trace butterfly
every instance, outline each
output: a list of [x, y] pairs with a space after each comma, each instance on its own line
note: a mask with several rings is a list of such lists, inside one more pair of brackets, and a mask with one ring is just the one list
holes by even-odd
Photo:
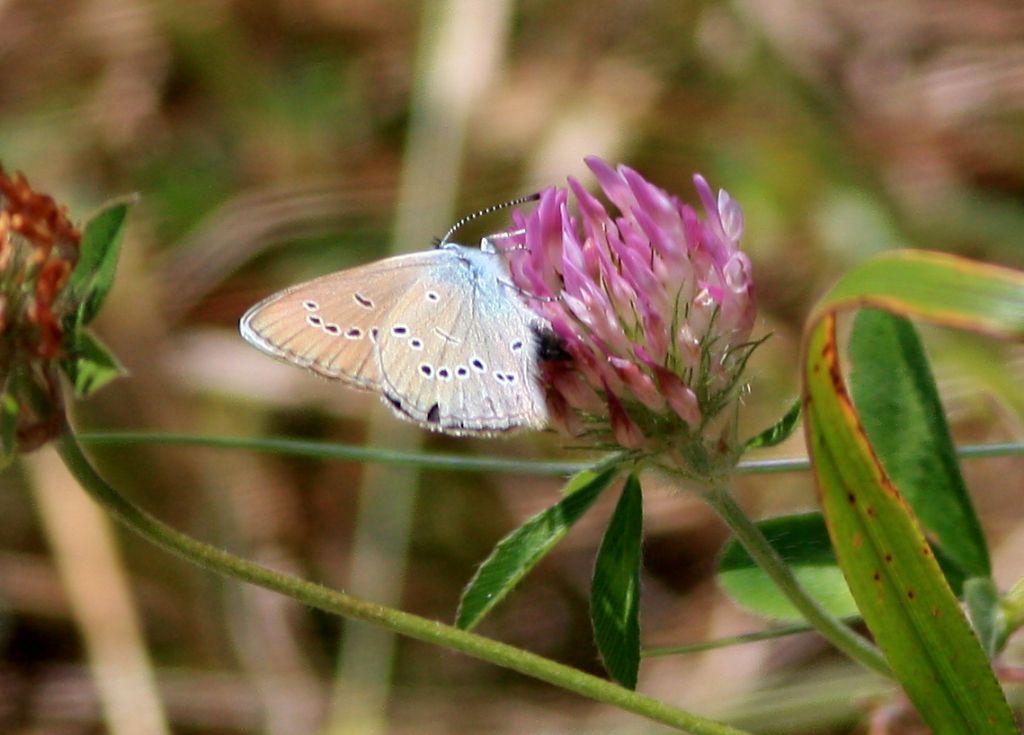
[[545, 320], [530, 309], [522, 292], [512, 283], [506, 257], [495, 245], [495, 238], [484, 238], [477, 249], [447, 241], [462, 223], [495, 209], [530, 200], [524, 198], [465, 217], [432, 250], [397, 256], [323, 276], [271, 295], [248, 310], [239, 322], [242, 337], [265, 353], [358, 389], [377, 392], [398, 416], [435, 431], [456, 435], [494, 435], [525, 428], [543, 428], [549, 420], [539, 373], [543, 336], [551, 331]]

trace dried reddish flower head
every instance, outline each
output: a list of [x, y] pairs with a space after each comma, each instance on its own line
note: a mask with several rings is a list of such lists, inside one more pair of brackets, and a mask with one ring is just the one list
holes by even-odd
[[749, 340], [756, 313], [750, 261], [738, 247], [743, 225], [741, 209], [724, 190], [716, 197], [702, 176], [693, 177], [706, 217], [624, 166], [613, 168], [598, 158], [587, 158], [587, 164], [618, 213], [612, 214], [576, 180], [569, 178], [569, 189], [553, 188], [543, 192], [538, 206], [528, 217], [517, 212], [509, 257], [513, 279], [536, 311], [548, 321], [568, 359], [543, 362], [552, 416], [573, 434], [653, 453], [678, 452], [678, 466], [703, 477], [736, 459], [728, 428], [732, 421], [713, 420], [736, 403], [742, 370], [753, 347]]
[[71, 307], [64, 296], [65, 289], [78, 258], [81, 234], [70, 222], [63, 207], [59, 207], [51, 197], [33, 191], [23, 175], [8, 176], [0, 166], [0, 396], [6, 416], [13, 417], [18, 448], [24, 451], [34, 448], [56, 435], [63, 406], [57, 372], [64, 339], [62, 319]]

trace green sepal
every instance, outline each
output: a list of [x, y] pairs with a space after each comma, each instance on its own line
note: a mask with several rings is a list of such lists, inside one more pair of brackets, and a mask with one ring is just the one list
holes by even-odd
[[89, 324], [99, 312], [113, 284], [129, 207], [135, 202], [133, 198], [116, 200], [104, 206], [85, 224], [78, 262], [71, 276], [68, 288], [72, 302], [78, 305], [77, 322], [80, 327]]
[[798, 426], [802, 408], [801, 400], [797, 398], [782, 418], [772, 426], [752, 437], [745, 444], [745, 449], [752, 449], [772, 447], [784, 442], [794, 431]]
[[126, 374], [126, 370], [114, 354], [96, 337], [86, 330], [79, 330], [74, 336], [74, 345], [73, 354], [61, 362], [61, 368], [68, 377], [78, 398], [86, 398], [117, 378]]

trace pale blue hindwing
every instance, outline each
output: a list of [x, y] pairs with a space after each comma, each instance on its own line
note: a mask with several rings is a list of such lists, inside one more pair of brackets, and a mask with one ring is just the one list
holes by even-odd
[[495, 434], [526, 427], [540, 428], [547, 423], [547, 411], [537, 372], [536, 329], [544, 327], [542, 319], [529, 310], [510, 280], [503, 255], [448, 243], [435, 250], [395, 257], [321, 277], [274, 295], [249, 310], [241, 321], [242, 336], [265, 352], [360, 388], [378, 391], [397, 414], [430, 429], [453, 434]]

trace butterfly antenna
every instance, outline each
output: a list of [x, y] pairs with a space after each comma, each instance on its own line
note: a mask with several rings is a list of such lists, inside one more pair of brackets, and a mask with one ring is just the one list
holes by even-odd
[[448, 243], [450, 239], [461, 227], [474, 220], [497, 211], [540, 199], [541, 194], [537, 192], [487, 207], [471, 214], [467, 215], [456, 221], [440, 240], [436, 240], [436, 246], [440, 247]]

